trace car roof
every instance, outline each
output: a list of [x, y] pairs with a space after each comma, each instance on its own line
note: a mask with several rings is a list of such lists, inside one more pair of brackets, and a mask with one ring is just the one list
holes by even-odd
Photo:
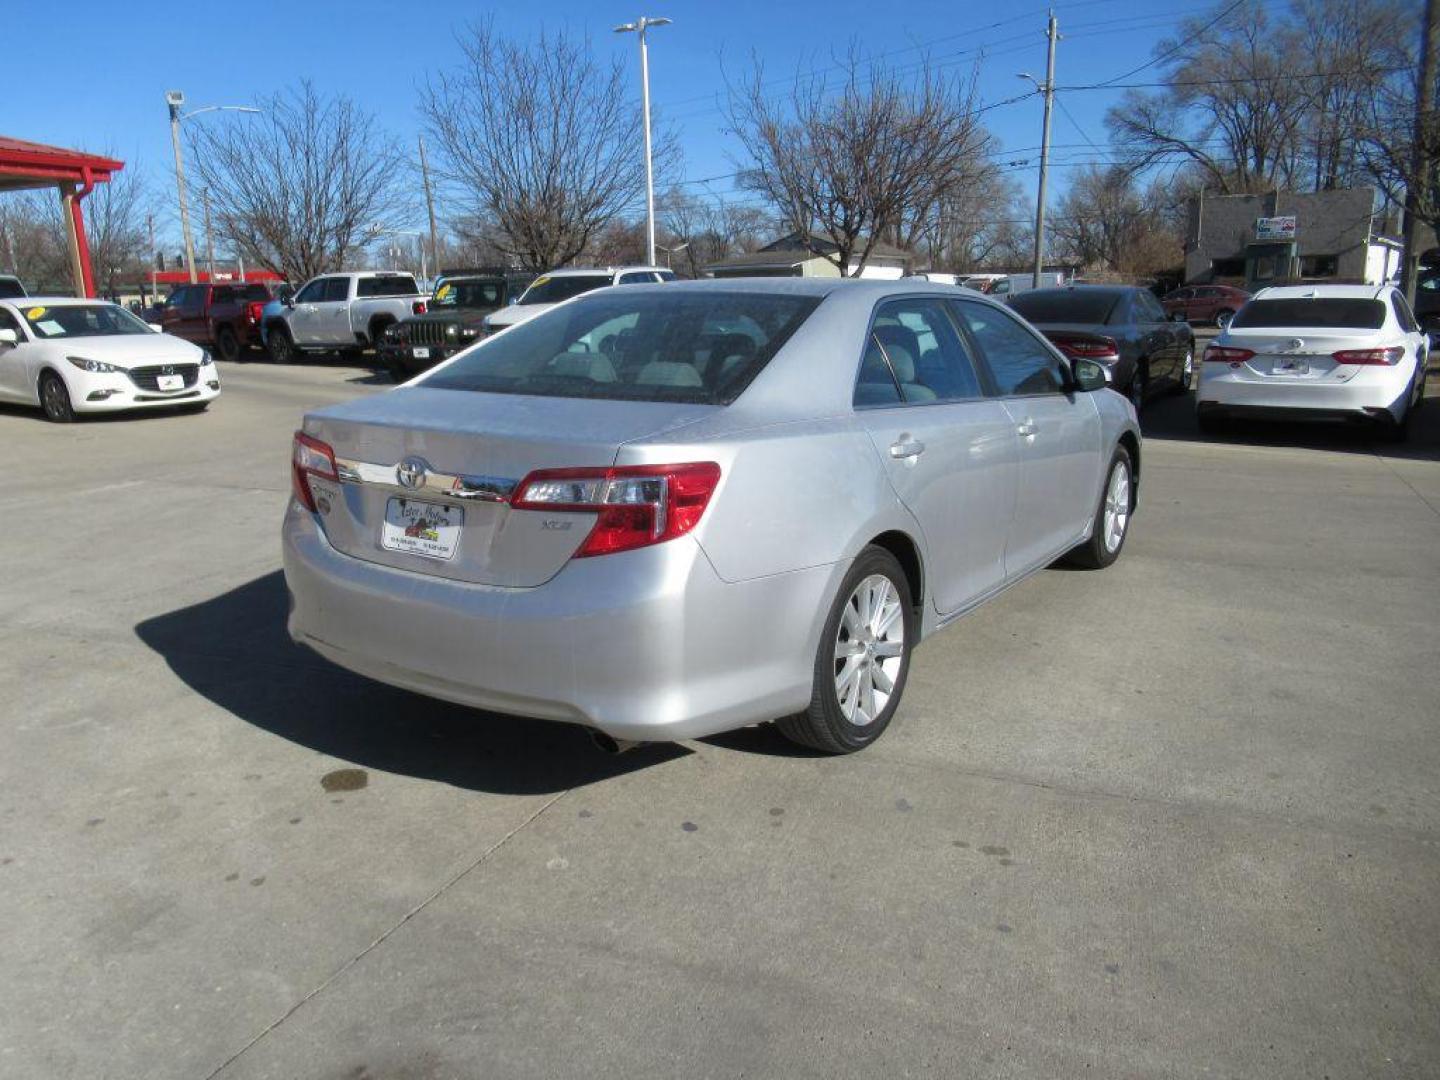
[[1294, 286], [1276, 286], [1268, 287], [1254, 295], [1251, 299], [1309, 299], [1336, 298], [1379, 299], [1391, 288], [1387, 286], [1361, 285], [1338, 285], [1311, 284]]
[[649, 272], [663, 272], [666, 268], [649, 265], [635, 265], [631, 266], [577, 267], [560, 268], [548, 271], [538, 276], [554, 278], [577, 276], [611, 276], [618, 273], [642, 271]]
[[864, 302], [872, 302], [889, 297], [924, 295], [988, 303], [994, 306], [1003, 306], [987, 295], [960, 286], [915, 279], [871, 279], [812, 277], [742, 277], [678, 280], [661, 284], [637, 284], [622, 286], [626, 290], [651, 290], [669, 295], [685, 291], [809, 296], [823, 298], [837, 293]]
[[1011, 294], [1016, 299], [1027, 296], [1048, 295], [1083, 292], [1092, 294], [1117, 296], [1138, 291], [1148, 291], [1139, 286], [1108, 284], [1071, 284], [1069, 285], [1026, 290]]
[[82, 298], [40, 295], [42, 296], [33, 296], [0, 298], [0, 302], [27, 307], [39, 306], [48, 307], [70, 306], [86, 304], [111, 304], [111, 301], [95, 298]]

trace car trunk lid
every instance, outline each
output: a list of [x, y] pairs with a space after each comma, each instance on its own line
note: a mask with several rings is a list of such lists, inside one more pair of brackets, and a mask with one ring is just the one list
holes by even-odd
[[[705, 405], [536, 397], [413, 387], [350, 403], [307, 416], [304, 431], [333, 448], [340, 480], [310, 479], [323, 529], [334, 548], [355, 558], [422, 574], [478, 584], [508, 587], [536, 587], [556, 575], [588, 536], [595, 514], [513, 509], [505, 499], [532, 470], [611, 466], [622, 444], [673, 429], [706, 416], [717, 407]], [[422, 486], [407, 488], [402, 473]]]
[[1327, 327], [1310, 330], [1303, 328], [1259, 328], [1228, 332], [1223, 347], [1250, 351], [1254, 355], [1231, 368], [1247, 381], [1268, 382], [1344, 382], [1361, 370], [1358, 365], [1340, 363], [1334, 356], [1336, 352], [1374, 347], [1379, 344], [1380, 335], [1373, 329]]

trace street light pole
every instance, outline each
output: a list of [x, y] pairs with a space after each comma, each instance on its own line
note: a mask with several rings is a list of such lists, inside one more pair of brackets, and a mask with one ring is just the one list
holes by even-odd
[[642, 81], [642, 101], [647, 220], [646, 225], [646, 242], [647, 264], [653, 266], [656, 261], [654, 189], [648, 59], [647, 27], [669, 25], [673, 21], [666, 17], [648, 18], [643, 16], [633, 23], [628, 23], [614, 28], [616, 33], [636, 32], [639, 38]]
[[183, 92], [176, 90], [166, 91], [165, 97], [169, 110], [173, 151], [181, 222], [189, 279], [192, 284], [196, 283], [197, 277], [194, 261], [194, 253], [188, 211], [180, 133], [181, 109], [185, 101]]
[[204, 213], [206, 236], [207, 270], [209, 281], [213, 284], [215, 280], [215, 272], [213, 238], [209, 193], [208, 188], [202, 190], [202, 202]]
[[1044, 251], [1044, 223], [1051, 122], [1055, 85], [1055, 53], [1058, 36], [1058, 22], [1052, 11], [1048, 17], [1047, 32], [1048, 45], [1046, 78], [1043, 86], [1026, 73], [1019, 76], [1030, 80], [1044, 96], [1044, 103], [1033, 256], [1033, 272], [1032, 287], [1040, 288]]

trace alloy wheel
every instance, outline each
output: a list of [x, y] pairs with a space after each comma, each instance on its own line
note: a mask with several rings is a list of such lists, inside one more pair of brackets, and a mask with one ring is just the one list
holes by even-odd
[[1181, 381], [1181, 390], [1187, 392], [1191, 389], [1194, 376], [1194, 360], [1193, 347], [1189, 347], [1186, 352], [1182, 366]]
[[1116, 462], [1109, 479], [1106, 492], [1103, 514], [1103, 539], [1107, 552], [1114, 553], [1119, 549], [1124, 537], [1131, 511], [1131, 487], [1129, 466], [1122, 460]]
[[54, 422], [63, 422], [69, 419], [71, 410], [67, 392], [62, 381], [59, 377], [50, 374], [42, 380], [41, 389], [42, 407], [47, 417]]
[[836, 694], [844, 719], [857, 726], [867, 726], [883, 713], [893, 693], [903, 665], [905, 622], [900, 593], [885, 574], [871, 574], [860, 581], [846, 603], [837, 631], [834, 653]]

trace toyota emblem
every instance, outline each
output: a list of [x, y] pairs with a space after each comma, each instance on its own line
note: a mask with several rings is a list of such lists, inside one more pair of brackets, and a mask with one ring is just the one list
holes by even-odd
[[1290, 339], [1288, 344], [1290, 349], [1294, 350], [1298, 350], [1302, 348], [1304, 344], [1304, 340], [1298, 338]]
[[409, 456], [402, 460], [396, 467], [396, 474], [398, 482], [403, 486], [410, 489], [418, 489], [423, 488], [429, 467], [424, 459], [417, 456]]

